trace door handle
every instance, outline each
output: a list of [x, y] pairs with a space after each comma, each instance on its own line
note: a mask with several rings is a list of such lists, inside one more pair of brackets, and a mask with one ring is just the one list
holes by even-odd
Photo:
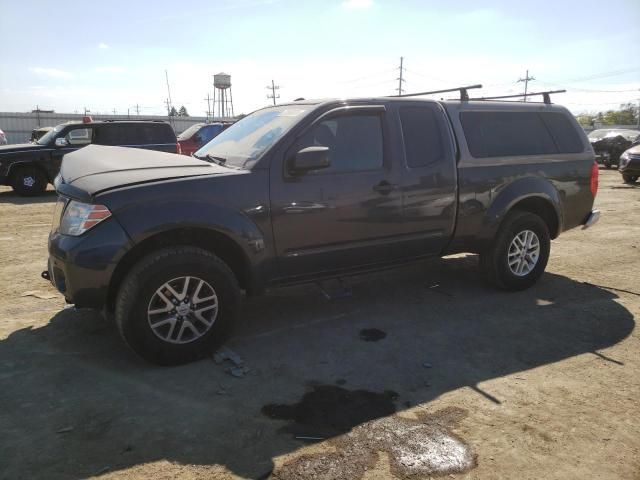
[[373, 187], [373, 190], [383, 195], [388, 195], [389, 193], [397, 188], [397, 185], [389, 183], [388, 181], [384, 180], [378, 184]]

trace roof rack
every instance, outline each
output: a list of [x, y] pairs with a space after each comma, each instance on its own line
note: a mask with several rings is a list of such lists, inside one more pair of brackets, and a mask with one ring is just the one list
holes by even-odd
[[523, 94], [509, 95], [500, 96], [480, 97], [470, 99], [472, 100], [488, 100], [501, 99], [514, 98], [535, 96], [542, 95], [545, 104], [551, 104], [550, 94], [563, 93], [567, 91], [563, 89], [564, 90], [555, 90], [551, 91], [537, 92]]
[[432, 94], [445, 93], [459, 91], [460, 93], [460, 100], [463, 101], [469, 100], [469, 98], [467, 90], [474, 89], [478, 89], [483, 87], [480, 83], [475, 85], [458, 87], [449, 89], [438, 90], [434, 91], [420, 92], [408, 94], [404, 94], [389, 96], [392, 97], [408, 97], [428, 95]]
[[113, 119], [114, 118], [110, 119], [96, 120], [98, 122], [154, 122], [167, 123], [167, 120], [156, 119], [134, 118], [136, 119], [126, 118], [119, 118]]

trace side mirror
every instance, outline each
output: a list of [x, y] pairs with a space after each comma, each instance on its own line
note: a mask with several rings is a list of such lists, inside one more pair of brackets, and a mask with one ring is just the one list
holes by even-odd
[[56, 138], [55, 142], [55, 146], [58, 147], [65, 147], [69, 144], [66, 138], [62, 137], [58, 137], [60, 138]]
[[323, 169], [330, 166], [329, 154], [330, 150], [328, 147], [322, 146], [312, 146], [303, 149], [297, 152], [290, 166], [292, 173], [303, 174], [313, 170]]

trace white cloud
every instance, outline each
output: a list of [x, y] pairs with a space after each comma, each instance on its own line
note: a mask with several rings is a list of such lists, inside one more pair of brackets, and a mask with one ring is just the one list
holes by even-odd
[[98, 73], [111, 73], [113, 74], [124, 73], [128, 70], [126, 68], [118, 66], [106, 66], [102, 67], [97, 67], [93, 70]]
[[369, 8], [373, 6], [373, 0], [346, 0], [342, 2], [341, 6], [346, 9], [352, 10], [359, 9], [365, 9]]
[[109, 49], [110, 47], [109, 45], [103, 42], [101, 42], [98, 44], [98, 48], [101, 49]]
[[30, 67], [29, 70], [38, 75], [45, 76], [52, 78], [72, 78], [73, 74], [69, 72], [62, 70], [51, 68], [34, 67]]

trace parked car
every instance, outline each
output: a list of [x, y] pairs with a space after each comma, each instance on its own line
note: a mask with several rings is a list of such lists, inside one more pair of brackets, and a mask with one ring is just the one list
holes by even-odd
[[593, 226], [600, 214], [592, 209], [598, 186], [598, 169], [586, 135], [566, 108], [548, 104], [379, 98], [359, 100], [304, 101], [257, 110], [226, 130], [189, 158], [148, 151], [92, 146], [66, 156], [56, 186], [59, 196], [49, 241], [48, 269], [43, 273], [71, 304], [113, 312], [124, 342], [145, 359], [160, 364], [180, 364], [204, 356], [223, 341], [236, 320], [242, 291], [256, 296], [267, 287], [314, 281], [389, 267], [428, 257], [464, 252], [478, 252], [486, 279], [505, 290], [520, 290], [532, 286], [546, 269], [551, 240], [570, 228]]
[[178, 135], [177, 139], [181, 147], [182, 154], [190, 156], [220, 133], [230, 125], [229, 123], [216, 122], [207, 124], [203, 123], [194, 124], [182, 133]]
[[619, 163], [619, 171], [621, 174], [625, 183], [635, 183], [640, 177], [640, 144], [636, 143], [637, 144], [627, 150], [620, 156]]
[[30, 142], [34, 143], [38, 141], [39, 139], [50, 131], [55, 127], [47, 126], [45, 127], [40, 127], [32, 130], [31, 136], [30, 138]]
[[598, 162], [603, 164], [607, 168], [611, 168], [612, 165], [617, 164], [621, 154], [630, 147], [635, 142], [640, 141], [640, 131], [628, 129], [599, 129], [591, 132], [587, 135], [596, 154], [596, 158]]
[[90, 144], [124, 146], [168, 152], [179, 153], [179, 147], [174, 131], [168, 123], [157, 121], [95, 121], [86, 116], [83, 122], [75, 122], [58, 125], [33, 143], [13, 145], [0, 147], [0, 185], [10, 185], [19, 195], [30, 196], [42, 194], [46, 189], [48, 183], [52, 183], [59, 171], [63, 156]]
[[0, 129], [0, 145], [6, 145], [8, 142], [5, 133]]

